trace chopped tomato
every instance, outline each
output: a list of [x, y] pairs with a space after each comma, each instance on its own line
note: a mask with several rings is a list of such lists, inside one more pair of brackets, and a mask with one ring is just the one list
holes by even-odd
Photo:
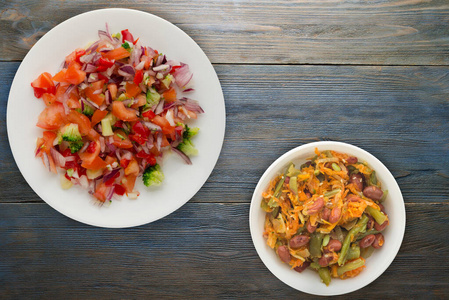
[[92, 115], [91, 122], [91, 126], [93, 127], [101, 121], [108, 113], [106, 110], [102, 111], [98, 109], [99, 110], [95, 110], [94, 114]]
[[156, 116], [154, 112], [152, 110], [148, 110], [144, 112], [143, 111], [142, 116], [149, 119], [150, 120], [151, 120]]
[[138, 175], [140, 170], [139, 167], [138, 162], [133, 158], [129, 163], [125, 169], [124, 171], [125, 175], [133, 175], [137, 176]]
[[43, 97], [41, 96], [45, 93], [55, 94], [56, 90], [56, 88], [54, 82], [53, 82], [51, 74], [47, 72], [44, 72], [35, 80], [31, 83], [32, 88], [33, 86], [35, 96], [38, 98]]
[[94, 195], [96, 199], [102, 202], [105, 202], [106, 200], [107, 195], [106, 194], [109, 188], [102, 182], [100, 182], [96, 187]]
[[95, 130], [93, 129], [94, 128], [90, 129], [86, 136], [87, 136], [88, 139], [92, 141], [96, 141], [100, 138], [100, 134]]
[[112, 114], [121, 120], [131, 122], [136, 121], [140, 118], [136, 115], [136, 110], [132, 109], [126, 108], [122, 102], [118, 101], [113, 101], [112, 106]]
[[146, 159], [148, 164], [152, 166], [156, 164], [156, 159], [154, 155], [150, 153], [148, 155], [145, 151], [141, 150], [136, 154], [137, 159], [138, 158]]
[[126, 42], [124, 41], [130, 41], [128, 42], [134, 43], [134, 39], [132, 34], [127, 30], [129, 29], [126, 29], [121, 31], [122, 37], [122, 43]]
[[91, 129], [92, 129], [91, 122], [88, 117], [83, 114], [82, 114], [75, 110], [71, 110], [67, 116], [67, 119], [69, 122], [78, 124], [80, 134], [83, 136], [87, 136]]
[[129, 159], [122, 158], [120, 161], [120, 165], [122, 168], [126, 168], [128, 165], [130, 161]]
[[93, 170], [97, 170], [105, 168], [107, 165], [105, 161], [98, 156], [96, 156], [91, 162], [87, 162], [83, 161], [81, 165], [84, 168]]
[[81, 108], [81, 105], [78, 99], [74, 98], [72, 94], [68, 100], [67, 98], [67, 106], [71, 109], [77, 109]]
[[56, 96], [54, 94], [48, 93], [44, 93], [43, 95], [42, 93], [42, 98], [45, 104], [48, 105], [53, 104], [56, 100]]
[[84, 162], [82, 163], [90, 166], [99, 154], [101, 150], [101, 146], [99, 140], [90, 142], [89, 147], [93, 144], [96, 146], [92, 146], [91, 151], [93, 152], [88, 152], [86, 151], [82, 153], [79, 154], [80, 159]]
[[115, 61], [113, 60], [111, 60], [101, 57], [98, 62], [97, 72], [102, 72], [106, 71], [106, 70], [114, 65]]
[[43, 136], [42, 138], [38, 138], [36, 145], [36, 154], [37, 152], [39, 157], [40, 156], [42, 152], [49, 153], [50, 153], [50, 150], [52, 146], [53, 148], [53, 143], [56, 137], [56, 133], [55, 133], [51, 131], [45, 131], [43, 132]]
[[77, 85], [83, 82], [84, 81], [87, 73], [81, 70], [81, 65], [75, 61], [72, 61], [67, 68], [68, 69], [63, 69], [53, 77], [53, 80], [59, 82], [63, 82], [72, 84]]
[[115, 184], [114, 187], [114, 193], [120, 196], [123, 196], [124, 195], [126, 191], [125, 187], [123, 187], [123, 186], [119, 184]]
[[[100, 80], [93, 83], [89, 86], [84, 89], [87, 98], [88, 98], [99, 106], [103, 104], [105, 97], [102, 91], [104, 85], [104, 81]], [[101, 90], [100, 94], [98, 91]]]
[[108, 186], [112, 186], [114, 183], [115, 179], [119, 177], [120, 176], [120, 172], [116, 172], [116, 174], [106, 181], [105, 180], [105, 185]]
[[122, 180], [122, 185], [125, 187], [126, 191], [127, 194], [133, 192], [135, 184], [135, 183], [137, 176], [133, 174], [129, 174], [131, 175], [125, 175], [123, 179]]
[[133, 126], [132, 128], [134, 133], [129, 135], [129, 137], [132, 141], [133, 140], [142, 145], [145, 144], [148, 139], [149, 133], [150, 135], [150, 130], [146, 127], [140, 122], [136, 122]]
[[133, 82], [137, 85], [141, 83], [143, 79], [143, 71], [141, 70], [137, 70], [134, 77]]
[[170, 125], [170, 124], [166, 118], [158, 115], [156, 115], [151, 121], [162, 128], [162, 132], [167, 135], [167, 134], [169, 135], [175, 132], [175, 127]]
[[132, 105], [131, 107], [134, 108], [138, 108], [145, 105], [147, 103], [145, 94], [141, 94], [136, 97], [137, 102]]
[[109, 85], [108, 83], [107, 89], [109, 90], [111, 98], [111, 100], [115, 100], [117, 95], [117, 85], [114, 83], [110, 83]]
[[125, 88], [126, 90], [126, 96], [129, 98], [133, 98], [140, 94], [142, 91], [138, 85], [134, 83], [126, 82]]
[[126, 49], [122, 47], [118, 47], [118, 48], [111, 50], [107, 52], [102, 52], [102, 54], [103, 58], [111, 60], [118, 60], [129, 57], [130, 56], [130, 52]]
[[133, 147], [132, 143], [126, 134], [123, 130], [119, 129], [119, 130], [114, 131], [113, 140], [113, 145], [119, 148], [127, 149]]
[[169, 73], [171, 74], [175, 73], [177, 69], [181, 68], [181, 66], [172, 66], [172, 67]]
[[58, 129], [66, 122], [66, 118], [64, 108], [62, 104], [58, 102], [55, 102], [44, 109], [40, 114], [38, 118], [37, 126], [44, 129], [49, 130], [54, 130]]
[[177, 100], [176, 95], [176, 90], [172, 87], [166, 91], [162, 94], [162, 96], [165, 100], [167, 102], [173, 102]]
[[85, 49], [79, 48], [77, 49], [67, 56], [65, 60], [67, 64], [69, 64], [74, 61], [78, 63], [81, 63], [80, 58], [82, 56], [86, 54], [86, 53]]

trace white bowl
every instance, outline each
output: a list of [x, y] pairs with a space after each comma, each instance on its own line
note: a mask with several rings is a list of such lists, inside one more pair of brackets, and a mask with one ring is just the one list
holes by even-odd
[[[280, 157], [264, 172], [255, 189], [250, 206], [250, 228], [252, 239], [258, 254], [265, 265], [276, 277], [288, 285], [296, 289], [310, 294], [327, 296], [332, 295], [339, 295], [355, 291], [371, 283], [387, 269], [394, 259], [400, 248], [404, 235], [406, 218], [403, 198], [399, 186], [390, 172], [377, 158], [364, 150], [355, 146], [340, 142], [324, 141], [306, 144], [291, 150]], [[356, 277], [344, 280], [333, 278], [329, 286], [322, 283], [317, 272], [307, 269], [301, 273], [292, 270], [289, 265], [281, 262], [274, 250], [268, 246], [263, 236], [265, 213], [260, 206], [263, 192], [274, 177], [283, 172], [290, 162], [299, 165], [314, 156], [315, 147], [320, 151], [333, 150], [354, 155], [361, 161], [365, 161], [375, 170], [383, 190], [388, 190], [388, 196], [383, 204], [389, 216], [390, 224], [384, 232], [385, 243], [383, 247], [375, 251], [366, 261], [366, 268]]]

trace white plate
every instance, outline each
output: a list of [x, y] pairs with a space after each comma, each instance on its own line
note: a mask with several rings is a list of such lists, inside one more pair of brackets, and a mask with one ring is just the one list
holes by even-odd
[[[256, 187], [251, 201], [249, 221], [252, 239], [258, 254], [265, 265], [276, 277], [288, 285], [296, 289], [310, 294], [326, 296], [343, 294], [355, 291], [369, 284], [381, 275], [388, 267], [394, 259], [401, 245], [404, 234], [406, 221], [404, 201], [398, 185], [391, 173], [379, 160], [369, 153], [355, 146], [339, 142], [326, 141], [312, 143], [303, 145], [289, 151], [276, 160], [263, 174]], [[305, 162], [308, 158], [313, 157], [315, 148], [321, 150], [333, 150], [354, 155], [361, 161], [365, 161], [375, 170], [383, 189], [389, 192], [384, 204], [390, 223], [383, 233], [385, 240], [384, 246], [376, 251], [366, 261], [366, 268], [357, 277], [343, 280], [333, 278], [329, 286], [324, 285], [320, 280], [318, 273], [309, 269], [299, 273], [293, 270], [286, 264], [281, 262], [274, 250], [268, 246], [263, 236], [265, 213], [260, 207], [262, 192], [266, 190], [269, 183], [276, 175], [283, 172], [290, 162], [300, 165]]]
[[[7, 109], [7, 126], [10, 145], [16, 162], [23, 176], [35, 192], [54, 209], [71, 218], [90, 225], [105, 227], [129, 227], [141, 225], [157, 220], [175, 211], [193, 197], [209, 177], [218, 159], [223, 142], [225, 129], [225, 110], [224, 99], [219, 81], [214, 69], [207, 57], [201, 49], [189, 36], [176, 26], [156, 16], [140, 11], [125, 9], [104, 9], [84, 13], [65, 21], [51, 30], [38, 41], [25, 57], [18, 70], [11, 87]], [[35, 126], [39, 114], [44, 108], [43, 101], [35, 98], [30, 83], [39, 75], [45, 71], [55, 74], [66, 56], [76, 48], [85, 47], [92, 42], [98, 40], [97, 30], [103, 30], [108, 22], [111, 34], [128, 28], [135, 38], [139, 37], [142, 45], [151, 47], [167, 55], [169, 59], [180, 61], [188, 64], [193, 74], [192, 82], [195, 91], [187, 96], [198, 101], [206, 113], [190, 124], [201, 129], [199, 134], [194, 138], [194, 142], [199, 151], [198, 156], [192, 158], [193, 165], [186, 165], [175, 153], [165, 157], [162, 168], [165, 175], [165, 181], [161, 187], [149, 189], [144, 186], [139, 178], [136, 185], [141, 194], [137, 200], [131, 200], [125, 197], [106, 206], [100, 207], [94, 204], [90, 195], [84, 190], [78, 187], [67, 190], [61, 190], [58, 176], [47, 171], [40, 160], [34, 157], [35, 142], [37, 137], [42, 135], [42, 130]]]

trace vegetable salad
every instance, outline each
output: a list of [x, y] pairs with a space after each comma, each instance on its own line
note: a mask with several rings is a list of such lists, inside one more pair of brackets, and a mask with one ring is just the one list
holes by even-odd
[[163, 182], [164, 176], [161, 166], [164, 153], [171, 151], [179, 155], [187, 164], [191, 164], [190, 156], [198, 154], [192, 139], [200, 129], [187, 126], [188, 122], [204, 112], [197, 101], [184, 96], [194, 90], [188, 86], [193, 75], [186, 64], [168, 59], [165, 55], [149, 47], [142, 46], [140, 41], [127, 30], [111, 35], [106, 23], [106, 31], [99, 30], [99, 39], [86, 48], [76, 49], [66, 57], [61, 70], [53, 75], [45, 71], [31, 83], [36, 97], [43, 100], [45, 107], [38, 117], [37, 126], [45, 130], [37, 140], [35, 155], [41, 159], [48, 170], [57, 173], [62, 170], [61, 183], [64, 188], [70, 188], [73, 184], [82, 186], [100, 202], [110, 201], [114, 195], [126, 195], [130, 198], [137, 198], [139, 193], [135, 188], [136, 179], [141, 177], [146, 186], [159, 185]]
[[384, 237], [382, 232], [390, 222], [382, 204], [388, 192], [383, 190], [374, 170], [356, 157], [334, 151], [319, 151], [315, 149], [315, 156], [298, 168], [294, 164], [290, 164], [284, 173], [272, 180], [262, 196], [261, 208], [266, 212], [264, 235], [268, 245], [275, 250], [280, 259], [297, 272], [301, 272], [308, 268], [316, 270], [323, 283], [329, 285], [332, 278], [344, 279], [357, 276], [365, 267], [365, 260], [374, 250], [384, 246]]

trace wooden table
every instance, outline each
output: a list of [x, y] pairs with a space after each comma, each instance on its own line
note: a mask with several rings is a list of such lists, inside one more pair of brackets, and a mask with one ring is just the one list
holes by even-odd
[[[250, 238], [248, 217], [250, 200], [257, 181], [265, 170], [278, 156], [295, 147], [312, 141], [333, 140], [354, 144], [374, 154], [391, 170], [401, 188], [406, 205], [407, 225], [402, 247], [389, 269], [369, 286], [341, 298], [447, 298], [449, 293], [449, 100], [449, 4], [447, 0], [423, 1], [347, 1], [276, 1], [272, 0], [210, 1], [98, 1], [13, 0], [0, 2], [0, 187], [0, 299], [53, 298], [242, 298], [269, 299], [316, 298], [288, 287], [271, 274], [258, 257]], [[131, 229], [107, 229], [88, 226], [69, 219], [52, 209], [35, 194], [22, 177], [12, 157], [6, 131], [6, 109], [9, 90], [17, 68], [30, 47], [46, 32], [69, 17], [91, 10], [106, 7], [122, 7], [138, 9], [157, 15], [177, 25], [199, 44], [213, 63], [222, 85], [226, 104], [227, 127], [223, 149], [215, 169], [201, 190], [182, 208], [157, 222]]]

